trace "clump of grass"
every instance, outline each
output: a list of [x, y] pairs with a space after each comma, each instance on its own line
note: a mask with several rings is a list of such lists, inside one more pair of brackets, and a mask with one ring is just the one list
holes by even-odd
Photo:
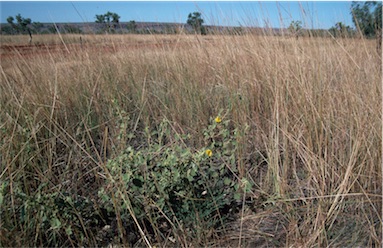
[[[109, 36], [107, 44], [115, 48], [106, 51], [89, 46], [77, 52], [36, 53], [32, 56], [17, 55], [1, 60], [0, 106], [1, 218], [1, 244], [5, 246], [97, 245], [110, 243], [140, 245], [222, 245], [221, 239], [241, 245], [309, 246], [346, 245], [356, 246], [381, 245], [381, 121], [381, 75], [378, 56], [374, 50], [374, 42], [357, 39], [304, 38], [245, 35], [239, 36], [212, 35], [204, 37], [183, 35], [161, 36]], [[198, 211], [183, 212], [171, 205], [158, 189], [170, 193], [180, 192], [185, 171], [178, 172], [180, 181], [170, 179], [165, 189], [149, 179], [153, 188], [135, 189], [125, 175], [135, 172], [147, 186], [148, 172], [165, 170], [159, 165], [170, 160], [187, 162], [168, 164], [175, 171], [180, 164], [190, 166], [200, 155], [205, 157], [195, 165], [207, 165], [198, 172], [208, 175], [209, 167], [222, 166], [229, 168], [236, 184], [250, 186], [236, 201], [230, 201], [228, 191], [222, 199], [230, 204], [223, 216], [215, 217], [217, 207], [203, 219]], [[204, 163], [210, 159], [205, 149], [210, 149], [214, 158], [214, 147], [207, 147], [206, 129], [222, 109], [222, 121], [228, 120], [225, 137], [236, 144], [230, 160], [218, 160], [211, 164]], [[157, 200], [150, 211], [134, 212], [134, 204]], [[123, 43], [124, 39], [140, 39], [149, 46], [140, 47]], [[98, 47], [95, 35], [83, 38]], [[187, 218], [202, 221], [187, 226]], [[219, 202], [215, 194], [212, 198], [203, 204]], [[140, 161], [131, 164], [129, 154]], [[221, 181], [210, 181], [225, 185], [225, 176]], [[167, 120], [168, 126], [163, 130], [163, 120]], [[206, 189], [213, 192], [215, 186], [211, 185]]]

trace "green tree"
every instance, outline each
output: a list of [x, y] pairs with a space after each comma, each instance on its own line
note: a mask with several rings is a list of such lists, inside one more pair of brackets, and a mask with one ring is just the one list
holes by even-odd
[[374, 37], [381, 31], [382, 27], [382, 3], [377, 1], [359, 2], [353, 1], [351, 7], [351, 11], [352, 19], [355, 25], [361, 32], [365, 37]]
[[204, 20], [202, 19], [201, 14], [200, 12], [192, 12], [194, 13], [189, 13], [187, 21], [187, 24], [191, 25], [196, 33], [201, 34], [206, 34], [206, 30], [205, 27], [203, 27]]
[[113, 28], [116, 29], [117, 29], [117, 27], [119, 23], [120, 16], [116, 13], [111, 13], [111, 21], [113, 24]]
[[[101, 15], [96, 15], [95, 17], [96, 21], [94, 22], [98, 23], [102, 23], [106, 24], [106, 29], [107, 27], [108, 32], [114, 32], [115, 28], [116, 30], [117, 25], [119, 22], [120, 16], [116, 13], [114, 13], [109, 11], [105, 14]], [[112, 27], [111, 22], [113, 25], [113, 30]]]
[[25, 27], [30, 24], [31, 24], [31, 19], [29, 18], [23, 18], [19, 13], [17, 16], [16, 14], [16, 19], [19, 25], [23, 26], [21, 27]]
[[119, 22], [120, 17], [117, 13], [113, 13], [111, 14], [112, 20], [112, 22], [118, 24]]
[[298, 39], [300, 31], [301, 31], [302, 27], [302, 22], [300, 21], [292, 21], [289, 26], [288, 29], [291, 33], [292, 35], [296, 36], [296, 39]]
[[12, 16], [11, 16], [10, 15], [7, 19], [7, 22], [10, 24], [15, 24], [13, 23], [14, 19]]
[[98, 23], [105, 23], [105, 19], [104, 15], [97, 15], [95, 16], [96, 20], [95, 22]]
[[7, 22], [11, 25], [10, 26], [4, 27], [2, 27], [2, 32], [6, 34], [14, 34], [18, 32], [17, 26], [13, 23], [14, 19], [12, 16], [10, 16], [7, 18]]
[[334, 26], [329, 29], [329, 31], [334, 37], [338, 37], [338, 36], [342, 37], [346, 37], [351, 35], [353, 34], [353, 30], [350, 26], [346, 25], [341, 22], [337, 22]]
[[17, 23], [16, 25], [13, 21], [16, 20], [11, 16], [10, 15], [7, 19], [7, 22], [13, 26], [16, 30], [20, 32], [25, 31], [27, 31], [29, 23], [30, 25], [31, 23], [31, 19], [29, 18], [24, 18], [19, 14], [15, 16]]
[[[29, 27], [32, 22], [30, 18], [24, 18], [19, 14], [14, 17], [10, 16], [7, 19], [7, 21], [10, 25], [11, 23], [12, 28], [17, 32], [15, 33], [22, 33], [26, 32], [29, 34], [30, 38], [29, 42], [31, 43], [32, 41], [32, 35], [30, 27]], [[13, 22], [16, 18], [17, 23], [16, 25], [14, 22]]]

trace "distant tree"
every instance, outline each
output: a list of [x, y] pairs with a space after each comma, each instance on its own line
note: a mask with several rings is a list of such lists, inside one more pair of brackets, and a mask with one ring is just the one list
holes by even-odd
[[12, 16], [11, 16], [10, 15], [7, 19], [7, 22], [10, 24], [15, 24], [13, 23], [14, 19]]
[[114, 30], [112, 31], [110, 23], [111, 23], [112, 15], [114, 13], [112, 13], [108, 11], [104, 16], [105, 20], [107, 24], [108, 32], [114, 32]]
[[[116, 30], [117, 25], [119, 22], [120, 16], [116, 13], [114, 13], [109, 11], [105, 14], [101, 15], [96, 15], [95, 17], [96, 21], [94, 22], [99, 23], [105, 23], [107, 28], [109, 32], [114, 32], [115, 28]], [[111, 23], [113, 23], [113, 30], [111, 24]]]
[[111, 17], [112, 19], [111, 21], [113, 24], [114, 29], [117, 29], [119, 22], [120, 16], [116, 13], [111, 13]]
[[[14, 17], [10, 16], [7, 19], [7, 21], [12, 27], [15, 31], [17, 33], [21, 33], [26, 32], [28, 33], [30, 37], [29, 42], [30, 44], [32, 41], [32, 35], [31, 30], [29, 26], [32, 22], [30, 18], [24, 18], [19, 14]], [[16, 18], [17, 23], [16, 25], [14, 22], [13, 22]]]
[[194, 13], [189, 13], [187, 21], [187, 24], [191, 25], [196, 33], [201, 34], [206, 34], [206, 30], [205, 27], [203, 27], [204, 20], [202, 19], [201, 14], [200, 12], [192, 12]]
[[292, 21], [289, 26], [288, 29], [291, 33], [293, 35], [298, 39], [300, 33], [302, 28], [302, 22], [300, 21]]
[[10, 16], [7, 18], [7, 22], [11, 25], [9, 26], [3, 26], [1, 29], [2, 33], [7, 34], [14, 34], [18, 32], [16, 25], [13, 23], [14, 19], [12, 16]]
[[97, 15], [95, 16], [96, 20], [95, 22], [98, 23], [105, 23], [105, 19], [104, 15]]
[[133, 20], [131, 20], [127, 25], [127, 29], [128, 29], [130, 33], [136, 33], [137, 31], [137, 26], [135, 21]]
[[31, 19], [29, 18], [24, 18], [19, 14], [15, 16], [15, 17], [17, 21], [17, 23], [21, 30], [23, 32], [27, 31], [30, 36], [30, 39], [32, 39], [32, 37], [30, 29], [30, 28], [27, 26], [31, 24]]
[[120, 17], [117, 13], [113, 13], [111, 14], [112, 20], [112, 22], [118, 24], [119, 22]]
[[342, 37], [346, 37], [352, 35], [354, 33], [353, 29], [349, 26], [344, 24], [341, 22], [337, 22], [334, 26], [329, 29], [329, 31], [334, 37], [338, 37], [338, 36]]
[[19, 24], [23, 26], [25, 26], [29, 24], [31, 24], [31, 19], [29, 18], [24, 18], [19, 14], [15, 16], [18, 23]]

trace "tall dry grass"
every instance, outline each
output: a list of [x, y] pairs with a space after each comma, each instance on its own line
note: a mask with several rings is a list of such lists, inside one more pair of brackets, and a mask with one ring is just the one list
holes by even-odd
[[[144, 245], [144, 237], [150, 245], [165, 246], [173, 245], [184, 246], [267, 246], [381, 246], [382, 166], [381, 57], [376, 53], [374, 41], [358, 39], [299, 38], [291, 37], [257, 36], [248, 34], [241, 36], [191, 36], [185, 35], [163, 36], [92, 36], [83, 38], [90, 43], [97, 43], [95, 39], [109, 39], [105, 42], [116, 49], [109, 51], [88, 48], [69, 52], [35, 53], [31, 56], [16, 55], [1, 59], [0, 110], [1, 209], [1, 242], [3, 246], [44, 245], [56, 242], [61, 245], [101, 245], [99, 237], [106, 227], [90, 227], [85, 213], [76, 213], [81, 224], [75, 233], [54, 231], [55, 223], [51, 223], [50, 236], [42, 233], [43, 220], [34, 215], [41, 201], [51, 201], [54, 196], [72, 196], [77, 199], [88, 198], [97, 208], [98, 198], [97, 191], [109, 174], [105, 166], [108, 160], [115, 157], [130, 144], [139, 149], [145, 144], [143, 132], [155, 129], [164, 118], [170, 122], [175, 133], [190, 134], [192, 138], [187, 145], [197, 149], [203, 145], [203, 130], [209, 123], [209, 119], [222, 111], [224, 120], [230, 120], [232, 127], [242, 131], [247, 127], [247, 134], [237, 137], [240, 146], [236, 163], [239, 177], [250, 179], [254, 187], [238, 213], [232, 213], [231, 221], [196, 238], [186, 231], [165, 236], [145, 229], [132, 245]], [[131, 237], [119, 238], [118, 227], [107, 227], [116, 229], [111, 239], [115, 243], [126, 244]], [[124, 132], [134, 134], [121, 140], [121, 120], [125, 123]], [[139, 39], [149, 44], [163, 44], [139, 47], [132, 45]], [[30, 208], [26, 208], [21, 199], [29, 199]], [[58, 219], [64, 224], [65, 216]]]

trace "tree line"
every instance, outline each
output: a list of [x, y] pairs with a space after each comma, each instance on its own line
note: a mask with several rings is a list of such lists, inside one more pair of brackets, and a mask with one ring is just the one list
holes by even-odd
[[[363, 36], [367, 38], [372, 38], [377, 37], [381, 39], [382, 33], [382, 2], [373, 1], [367, 2], [357, 2], [353, 1], [351, 7], [351, 14], [355, 29], [340, 22], [335, 23], [331, 28], [327, 30], [327, 36], [330, 35], [334, 37], [348, 37]], [[120, 15], [109, 11], [104, 14], [99, 14], [95, 15], [95, 23], [99, 25], [96, 29], [96, 33], [176, 33], [179, 31], [173, 26], [165, 24], [157, 29], [139, 29], [137, 24], [133, 19], [123, 25], [120, 22]], [[7, 19], [8, 25], [2, 25], [1, 30], [1, 34], [28, 34], [32, 39], [32, 34], [40, 33], [41, 34], [56, 33], [58, 28], [50, 24], [48, 26], [38, 22], [34, 22], [29, 18], [24, 18], [19, 14], [14, 17], [10, 16]], [[210, 33], [208, 28], [204, 25], [204, 21], [200, 12], [193, 12], [188, 15], [186, 22], [189, 28], [183, 31], [204, 35]], [[302, 36], [306, 30], [302, 29], [302, 22], [293, 20], [287, 30], [293, 35], [297, 37]], [[59, 27], [59, 32], [70, 33], [83, 33], [82, 29], [75, 25], [66, 24]], [[241, 27], [234, 27], [228, 32], [235, 34], [243, 33], [244, 29]], [[325, 32], [320, 32], [321, 36], [325, 36]]]

